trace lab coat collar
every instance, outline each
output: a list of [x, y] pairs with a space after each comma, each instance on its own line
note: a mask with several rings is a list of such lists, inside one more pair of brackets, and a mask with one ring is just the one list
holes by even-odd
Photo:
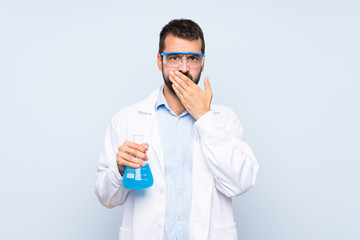
[[138, 106], [138, 111], [147, 114], [154, 114], [155, 112], [155, 107], [156, 101], [158, 97], [159, 93], [162, 88], [162, 86], [159, 87], [159, 88], [154, 91], [145, 99], [140, 102]]

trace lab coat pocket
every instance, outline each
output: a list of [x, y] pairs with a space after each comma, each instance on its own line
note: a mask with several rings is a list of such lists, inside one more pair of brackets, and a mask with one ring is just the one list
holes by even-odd
[[231, 240], [237, 240], [238, 238], [237, 239], [236, 223], [233, 224], [228, 226], [216, 226], [210, 227], [209, 240], [224, 240], [222, 239]]
[[121, 226], [120, 225], [119, 234], [119, 240], [132, 240], [132, 231], [129, 229], [125, 228]]

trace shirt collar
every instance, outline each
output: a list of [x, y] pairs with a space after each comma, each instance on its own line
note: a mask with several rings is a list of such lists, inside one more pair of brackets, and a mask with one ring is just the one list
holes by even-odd
[[164, 96], [163, 90], [163, 86], [161, 86], [159, 93], [158, 91], [158, 96], [156, 101], [155, 104], [155, 111], [158, 110], [159, 107], [164, 105], [169, 111], [170, 109], [166, 100]]

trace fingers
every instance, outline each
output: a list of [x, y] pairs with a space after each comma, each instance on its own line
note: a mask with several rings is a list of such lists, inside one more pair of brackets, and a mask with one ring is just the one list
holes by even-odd
[[180, 82], [184, 82], [186, 85], [191, 87], [192, 86], [196, 84], [189, 78], [185, 75], [179, 71], [175, 71], [174, 73], [173, 71], [173, 75], [171, 71], [170, 74], [171, 75], [177, 80], [183, 80]]
[[130, 155], [124, 152], [120, 152], [120, 150], [117, 154], [117, 162], [118, 166], [120, 165], [121, 167], [125, 166], [133, 168], [137, 168], [141, 166], [145, 166], [145, 162]]
[[138, 151], [145, 153], [146, 152], [148, 148], [148, 144], [147, 143], [139, 144], [127, 141], [126, 140], [123, 144], [123, 146], [126, 146], [130, 148], [135, 149]]
[[145, 162], [143, 162], [148, 160], [146, 153], [146, 152], [149, 146], [147, 143], [140, 144], [132, 143], [134, 142], [125, 141], [119, 148], [117, 154], [117, 162], [119, 169], [122, 169], [124, 165], [125, 166], [131, 167], [133, 168], [137, 168], [141, 166], [145, 166]]
[[187, 92], [191, 92], [193, 87], [196, 86], [197, 86], [193, 81], [186, 76], [180, 72], [178, 71], [174, 71], [176, 72], [170, 72], [170, 76], [169, 79], [170, 79], [172, 83], [177, 83]]
[[147, 150], [149, 148], [149, 144], [147, 143], [142, 143], [141, 145], [145, 147]]
[[142, 145], [134, 143], [128, 142], [128, 143], [120, 147], [119, 146], [119, 151], [122, 151], [134, 157], [147, 161], [148, 159], [147, 155], [145, 154], [147, 149]]
[[172, 86], [173, 86], [173, 90], [174, 90], [176, 95], [177, 95], [182, 103], [184, 103], [185, 99], [183, 94], [185, 94], [185, 93], [179, 85], [175, 82]]
[[[179, 71], [179, 75], [175, 75], [172, 71], [169, 78], [173, 84], [173, 88], [175, 92], [180, 99], [182, 95], [183, 98], [187, 98], [190, 95], [192, 95], [193, 91], [192, 87], [187, 84], [187, 81], [189, 81], [193, 83], [194, 84], [191, 80], [181, 73]], [[180, 74], [183, 78], [179, 77]], [[184, 80], [185, 79], [187, 80]], [[176, 91], [177, 90], [179, 91]]]
[[[170, 80], [181, 93], [185, 93], [187, 88], [189, 87], [182, 81], [182, 80], [177, 77], [173, 78], [175, 77], [170, 76], [169, 78]], [[175, 79], [176, 78], [178, 79]]]

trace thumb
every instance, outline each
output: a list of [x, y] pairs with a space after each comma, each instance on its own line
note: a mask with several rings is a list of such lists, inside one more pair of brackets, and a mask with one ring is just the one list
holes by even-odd
[[206, 76], [204, 81], [204, 85], [205, 91], [207, 95], [211, 100], [212, 97], [212, 92], [211, 87], [209, 82], [209, 78], [210, 77]]

